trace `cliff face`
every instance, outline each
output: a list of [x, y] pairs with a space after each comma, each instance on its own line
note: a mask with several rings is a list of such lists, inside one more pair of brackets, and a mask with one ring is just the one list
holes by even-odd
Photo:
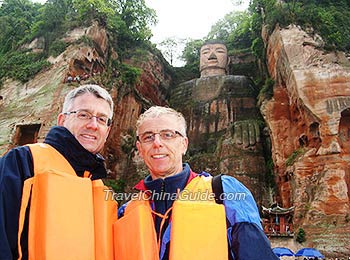
[[266, 171], [260, 125], [261, 119], [256, 104], [256, 91], [252, 82], [246, 76], [230, 75], [203, 77], [184, 82], [175, 87], [170, 96], [170, 105], [184, 114], [188, 125], [188, 135], [190, 142], [188, 154], [190, 163], [195, 172], [205, 171], [215, 174], [224, 173], [235, 177], [244, 183], [252, 192], [259, 205], [266, 197], [265, 175]]
[[169, 87], [171, 78], [166, 72], [164, 63], [157, 56], [147, 53], [146, 58], [138, 59], [138, 57], [124, 61], [142, 70], [140, 79], [134, 88], [132, 85], [127, 92], [122, 88], [117, 88], [113, 89], [112, 93], [115, 103], [115, 108], [112, 128], [106, 144], [104, 153], [107, 159], [106, 163], [110, 173], [110, 177], [121, 181], [121, 187], [128, 191], [140, 180], [147, 174], [143, 164], [136, 151], [136, 140], [135, 129], [137, 118], [144, 110], [152, 105], [167, 105], [166, 94]]
[[[109, 44], [108, 36], [105, 29], [95, 23], [87, 28], [78, 28], [66, 33], [62, 39], [69, 44], [66, 50], [57, 57], [48, 57], [52, 67], [39, 73], [31, 80], [25, 84], [8, 79], [0, 90], [0, 155], [15, 146], [35, 142], [43, 141], [47, 132], [56, 122], [56, 118], [62, 107], [63, 99], [67, 92], [81, 84], [97, 83], [103, 85], [108, 69], [112, 72], [113, 85], [110, 90], [115, 103], [115, 108], [112, 128], [103, 153], [105, 157], [110, 177], [126, 181], [126, 189], [130, 188], [143, 173], [142, 163], [139, 162], [135, 153], [135, 131], [136, 119], [143, 109], [153, 104], [162, 105], [166, 104], [165, 96], [170, 83], [170, 76], [166, 73], [164, 61], [150, 52], [143, 51], [142, 57], [136, 55], [123, 62], [139, 68], [141, 72], [140, 78], [136, 86], [130, 86], [119, 78], [117, 68], [108, 68], [108, 57], [116, 59], [118, 55]], [[43, 39], [35, 39], [32, 43], [23, 47], [38, 52], [43, 51]]]
[[325, 52], [319, 49], [321, 42], [317, 35], [309, 35], [297, 27], [291, 26], [285, 29], [277, 28], [267, 40], [267, 63], [270, 74], [275, 82], [272, 99], [264, 102], [261, 107], [261, 111], [269, 127], [272, 145], [272, 153], [279, 192], [279, 201], [284, 207], [295, 206], [294, 223], [304, 228], [306, 232], [307, 244], [336, 255], [350, 252], [349, 242], [350, 238], [350, 205], [349, 201], [350, 189], [350, 157], [349, 153], [350, 141], [350, 65], [348, 58], [343, 53]]
[[[79, 28], [67, 33], [62, 39], [69, 44], [68, 48], [57, 57], [49, 57], [48, 60], [51, 64], [50, 68], [42, 71], [36, 75], [33, 79], [24, 84], [8, 79], [0, 90], [0, 95], [2, 99], [0, 106], [0, 151], [1, 153], [14, 146], [24, 144], [30, 142], [42, 141], [50, 128], [56, 124], [56, 118], [61, 109], [64, 97], [67, 92], [78, 85], [76, 77], [84, 78], [90, 81], [105, 69], [108, 47], [107, 31], [94, 24], [88, 28]], [[42, 52], [44, 48], [43, 39], [35, 39], [31, 44], [22, 47], [37, 52]], [[90, 38], [94, 45], [93, 47], [82, 41], [76, 41], [83, 37]], [[72, 83], [67, 82], [68, 76], [72, 76]]]

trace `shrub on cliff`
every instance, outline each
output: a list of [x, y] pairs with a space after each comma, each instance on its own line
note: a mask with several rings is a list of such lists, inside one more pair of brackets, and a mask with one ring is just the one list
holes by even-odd
[[306, 241], [306, 235], [304, 229], [300, 228], [299, 227], [297, 234], [296, 240], [298, 243], [302, 243]]

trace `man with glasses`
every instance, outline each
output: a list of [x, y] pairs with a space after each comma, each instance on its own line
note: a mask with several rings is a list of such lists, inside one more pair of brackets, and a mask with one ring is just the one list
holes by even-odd
[[[87, 223], [85, 219], [93, 218], [93, 212], [78, 211], [85, 202], [90, 202], [92, 198], [91, 191], [98, 184], [103, 186], [99, 179], [106, 177], [107, 173], [104, 164], [104, 159], [99, 153], [103, 148], [111, 128], [111, 121], [113, 114], [113, 102], [109, 92], [97, 85], [83, 85], [72, 90], [66, 95], [62, 111], [58, 116], [58, 126], [53, 127], [48, 133], [43, 144], [27, 145], [12, 149], [0, 159], [0, 259], [17, 259], [19, 254], [22, 254], [22, 259], [28, 259], [28, 250], [31, 259], [54, 259], [46, 254], [49, 249], [49, 241], [45, 238], [36, 237], [39, 232], [34, 226], [35, 218], [39, 219], [44, 223], [39, 223], [38, 227], [49, 230], [45, 223], [50, 223], [51, 214], [68, 222], [69, 233], [63, 237], [56, 237], [55, 231], [48, 235], [54, 238], [53, 244], [58, 245], [66, 240], [71, 239], [70, 243], [76, 246], [73, 251], [62, 246], [59, 252], [51, 252], [64, 259], [72, 259], [73, 254], [80, 254], [80, 259], [91, 259], [82, 253], [94, 254], [92, 249], [94, 245], [83, 245], [83, 241], [76, 241], [75, 236], [79, 236], [77, 227], [80, 223]], [[33, 177], [39, 177], [34, 180], [33, 188], [29, 189], [32, 199], [23, 226], [20, 245], [18, 249], [18, 232], [21, 228], [20, 213], [22, 214], [21, 203], [25, 205], [21, 194], [25, 194], [26, 181]], [[78, 183], [76, 187], [86, 186], [89, 195], [70, 189], [71, 184]], [[69, 206], [72, 201], [76, 201], [77, 213], [69, 212]], [[62, 201], [56, 201], [43, 204], [51, 196], [62, 197]], [[35, 184], [45, 175], [49, 176], [44, 185]], [[31, 219], [34, 209], [42, 207], [44, 212], [40, 212]], [[59, 186], [62, 181], [66, 180], [68, 193], [66, 189], [60, 190]], [[50, 177], [60, 176], [53, 185], [49, 186]], [[40, 197], [34, 202], [33, 198], [42, 191], [48, 196]], [[58, 229], [63, 229], [59, 223], [55, 223]], [[52, 207], [52, 212], [46, 212], [48, 207]], [[39, 255], [33, 253], [35, 249], [39, 250]], [[59, 194], [53, 194], [57, 187]], [[31, 232], [36, 241], [31, 240]], [[30, 248], [34, 243], [37, 248]], [[43, 240], [44, 245], [38, 244]], [[62, 205], [62, 211], [58, 208]], [[78, 222], [74, 223], [74, 217]], [[84, 249], [78, 251], [79, 247]], [[97, 203], [93, 202], [94, 207]], [[92, 229], [91, 233], [96, 232]], [[70, 174], [75, 176], [66, 176]], [[77, 178], [77, 176], [86, 178]]]
[[[115, 251], [122, 256], [125, 250], [125, 256], [136, 253], [132, 258], [119, 258], [123, 259], [197, 259], [241, 259], [245, 260], [270, 259], [278, 259], [272, 251], [269, 242], [262, 229], [259, 213], [254, 199], [250, 191], [241, 183], [233, 177], [227, 176], [215, 177], [215, 183], [210, 174], [203, 172], [199, 174], [193, 172], [188, 164], [182, 162], [182, 156], [186, 153], [188, 146], [188, 139], [186, 135], [186, 122], [182, 114], [170, 108], [153, 106], [140, 115], [136, 127], [137, 140], [136, 144], [139, 154], [144, 161], [150, 174], [134, 187], [141, 192], [137, 197], [120, 207], [119, 212], [120, 218], [115, 226], [117, 244]], [[150, 231], [145, 225], [146, 217], [150, 216], [152, 227]], [[209, 218], [205, 214], [213, 214]]]

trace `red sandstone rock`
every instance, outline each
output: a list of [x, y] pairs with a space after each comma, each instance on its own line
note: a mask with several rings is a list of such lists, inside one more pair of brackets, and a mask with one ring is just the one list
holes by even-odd
[[[349, 149], [350, 145], [349, 109], [350, 105], [350, 64], [343, 53], [329, 53], [317, 48], [319, 41], [314, 35], [310, 35], [295, 26], [283, 29], [277, 27], [268, 40], [267, 55], [269, 72], [275, 82], [273, 99], [263, 102], [261, 110], [270, 129], [272, 141], [272, 150], [280, 196], [280, 202], [284, 207], [296, 206], [294, 222], [305, 229], [307, 238], [306, 244], [316, 246], [330, 254], [341, 255], [350, 252], [350, 217], [349, 189], [350, 159]], [[291, 160], [294, 152], [295, 160]]]

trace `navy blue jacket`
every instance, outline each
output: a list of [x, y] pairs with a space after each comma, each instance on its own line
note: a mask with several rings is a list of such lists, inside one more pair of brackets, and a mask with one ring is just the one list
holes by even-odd
[[[11, 150], [4, 156], [0, 158], [0, 260], [10, 260], [18, 258], [17, 240], [19, 215], [23, 184], [24, 180], [34, 176], [32, 155], [28, 146], [21, 146]], [[71, 133], [65, 127], [53, 127], [47, 135], [44, 142], [51, 145], [63, 155], [71, 165], [77, 174], [82, 177], [85, 170], [92, 172], [92, 179], [100, 179], [106, 177], [106, 171], [104, 165], [104, 160], [102, 156], [98, 154], [95, 155], [85, 150]], [[23, 255], [23, 259], [28, 259], [28, 216], [25, 222], [21, 240]]]
[[[223, 199], [225, 208], [227, 223], [228, 240], [230, 249], [228, 253], [230, 258], [236, 260], [278, 260], [278, 258], [273, 252], [271, 248], [270, 243], [262, 229], [259, 212], [252, 194], [243, 184], [233, 177], [222, 175]], [[161, 178], [153, 180], [150, 175], [135, 186], [136, 189], [150, 191], [155, 194], [172, 194], [177, 193], [178, 188], [181, 192], [185, 188], [186, 184], [192, 180], [197, 174], [192, 171], [188, 164], [184, 164], [183, 171], [175, 175], [162, 179]], [[159, 234], [161, 218], [155, 215], [155, 228], [158, 236], [161, 236], [161, 241], [160, 260], [166, 260], [169, 258], [170, 239], [170, 233], [171, 225], [167, 220], [161, 234]], [[151, 207], [157, 212], [163, 214], [172, 206], [174, 200], [164, 199], [158, 199], [151, 202]], [[118, 211], [119, 217], [123, 216], [126, 205], [125, 203]], [[208, 173], [203, 172], [200, 175], [210, 176]]]

